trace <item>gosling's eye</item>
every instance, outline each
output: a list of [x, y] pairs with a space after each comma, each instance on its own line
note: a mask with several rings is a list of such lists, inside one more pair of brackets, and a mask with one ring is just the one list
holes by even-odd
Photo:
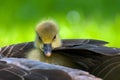
[[56, 38], [56, 34], [53, 38], [54, 41]]
[[36, 31], [37, 36], [40, 41], [42, 41], [41, 37], [39, 36], [37, 32]]
[[39, 35], [38, 38], [41, 42], [42, 40], [40, 36]]

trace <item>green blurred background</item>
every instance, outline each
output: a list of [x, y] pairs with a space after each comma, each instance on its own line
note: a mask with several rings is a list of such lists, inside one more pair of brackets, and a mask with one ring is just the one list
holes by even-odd
[[61, 38], [88, 38], [104, 40], [110, 42], [109, 46], [113, 46], [120, 47], [120, 0], [42, 0], [0, 0], [0, 46], [3, 46], [11, 44], [19, 43], [23, 42], [32, 41], [34, 40], [35, 36], [34, 30], [36, 25], [40, 20], [45, 19], [54, 19], [58, 24], [60, 28], [60, 34]]

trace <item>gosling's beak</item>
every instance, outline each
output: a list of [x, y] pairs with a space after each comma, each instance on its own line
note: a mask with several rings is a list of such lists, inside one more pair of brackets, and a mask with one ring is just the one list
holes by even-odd
[[44, 44], [43, 48], [45, 56], [50, 57], [52, 52], [52, 48], [51, 44]]

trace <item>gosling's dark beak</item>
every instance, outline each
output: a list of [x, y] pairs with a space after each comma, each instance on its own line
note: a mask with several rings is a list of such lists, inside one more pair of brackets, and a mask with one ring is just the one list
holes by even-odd
[[45, 56], [50, 57], [52, 52], [52, 48], [51, 44], [44, 44], [44, 46], [43, 47]]

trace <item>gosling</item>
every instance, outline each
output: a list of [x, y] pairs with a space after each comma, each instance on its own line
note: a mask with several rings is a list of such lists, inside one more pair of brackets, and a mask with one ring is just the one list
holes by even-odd
[[59, 36], [59, 30], [57, 25], [54, 21], [48, 20], [47, 21], [43, 21], [39, 24], [37, 26], [35, 30], [36, 32], [35, 47], [39, 49], [39, 50], [43, 52], [43, 53], [46, 57], [50, 57], [52, 53], [52, 49], [59, 47], [62, 45], [61, 40]]

